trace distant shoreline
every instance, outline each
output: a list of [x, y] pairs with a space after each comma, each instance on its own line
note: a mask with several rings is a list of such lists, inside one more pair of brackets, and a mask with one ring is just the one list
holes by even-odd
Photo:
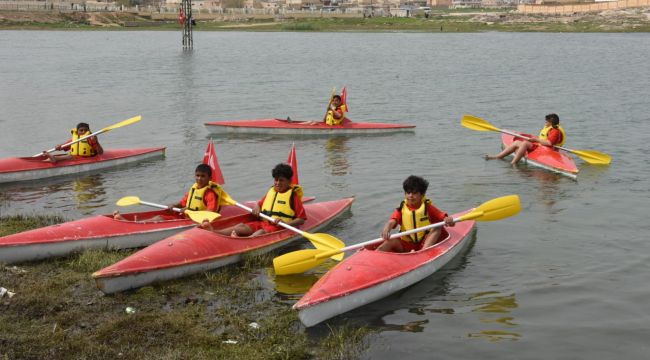
[[[297, 31], [312, 32], [393, 32], [397, 31], [412, 32], [483, 32], [487, 31], [518, 32], [650, 32], [650, 8], [621, 10], [608, 10], [597, 13], [562, 15], [525, 15], [514, 11], [492, 10], [465, 12], [451, 12], [447, 10], [433, 11], [429, 17], [374, 17], [370, 18], [354, 17], [327, 17], [297, 18], [291, 17], [262, 19], [246, 18], [223, 20], [216, 18], [211, 19], [198, 16], [195, 31], [244, 31], [267, 32]], [[0, 30], [153, 30], [180, 31], [180, 24], [173, 18], [158, 18], [153, 14], [122, 12], [78, 12], [36, 11], [10, 11], [2, 10], [0, 14]]]

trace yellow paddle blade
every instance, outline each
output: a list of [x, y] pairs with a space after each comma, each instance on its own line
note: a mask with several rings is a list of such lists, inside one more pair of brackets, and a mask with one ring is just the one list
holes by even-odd
[[611, 162], [611, 156], [607, 154], [593, 150], [568, 150], [572, 153], [578, 156], [586, 162], [591, 164], [604, 165], [609, 165]]
[[315, 256], [322, 253], [327, 250], [310, 249], [305, 250], [301, 250], [288, 253], [278, 257], [274, 258], [273, 262], [275, 273], [278, 275], [285, 275], [302, 273], [321, 264], [327, 260], [327, 257], [317, 259]]
[[121, 206], [128, 206], [140, 204], [140, 198], [136, 196], [127, 196], [120, 199], [116, 202], [116, 205]]
[[484, 221], [494, 221], [509, 217], [519, 213], [521, 209], [520, 200], [518, 195], [510, 195], [501, 197], [485, 202], [470, 212], [459, 217], [459, 221], [469, 220]]
[[139, 115], [122, 121], [116, 124], [103, 128], [102, 131], [105, 132], [115, 129], [132, 124], [141, 120], [141, 116]]
[[[313, 234], [305, 232], [304, 235], [318, 250], [326, 250], [324, 251], [332, 250], [336, 250], [345, 247], [345, 243], [339, 239], [329, 234], [323, 233], [317, 233]], [[339, 253], [332, 257], [333, 259], [338, 261], [342, 260], [344, 255], [343, 253]]]
[[197, 223], [201, 223], [205, 220], [208, 220], [210, 222], [222, 216], [218, 213], [209, 211], [199, 211], [185, 210], [185, 214], [192, 220]]
[[461, 125], [467, 128], [478, 131], [494, 131], [499, 132], [500, 129], [494, 126], [485, 120], [471, 115], [464, 115], [461, 121]]
[[222, 197], [222, 199], [221, 200], [231, 205], [235, 205], [236, 203], [236, 201], [230, 197], [230, 195], [224, 191], [221, 195]]

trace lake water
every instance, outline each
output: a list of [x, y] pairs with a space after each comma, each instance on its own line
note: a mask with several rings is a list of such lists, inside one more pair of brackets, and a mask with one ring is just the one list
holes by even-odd
[[[575, 359], [648, 358], [650, 331], [650, 251], [647, 216], [650, 185], [647, 137], [650, 133], [648, 105], [650, 44], [647, 34], [527, 34], [493, 33], [469, 34], [373, 33], [195, 33], [195, 51], [182, 52], [180, 32], [74, 32], [0, 31], [0, 157], [27, 156], [67, 140], [70, 128], [84, 120], [95, 130], [141, 113], [143, 121], [101, 136], [104, 148], [167, 146], [167, 158], [95, 174], [0, 187], [0, 214], [56, 212], [70, 218], [111, 212], [117, 199], [130, 194], [158, 203], [176, 202], [193, 182], [193, 169], [200, 160], [210, 137], [202, 123], [209, 121], [276, 117], [298, 119], [321, 119], [332, 87], [348, 86], [351, 120], [416, 124], [416, 132], [388, 136], [325, 138], [214, 137], [216, 149], [230, 195], [241, 200], [260, 198], [271, 183], [270, 167], [286, 159], [292, 142], [297, 146], [300, 177], [307, 194], [324, 200], [356, 195], [351, 213], [326, 231], [352, 244], [377, 237], [390, 212], [402, 198], [401, 181], [410, 174], [420, 174], [431, 182], [428, 194], [443, 211], [460, 212], [497, 196], [520, 194], [523, 210], [517, 217], [479, 225], [475, 243], [467, 253], [444, 270], [405, 291], [330, 321], [331, 326], [348, 323], [366, 325], [377, 330], [364, 357], [374, 359], [414, 358]], [[499, 127], [536, 133], [543, 125], [545, 113], [557, 112], [568, 134], [567, 148], [600, 150], [613, 156], [611, 167], [590, 166], [576, 158], [581, 171], [577, 181], [523, 166], [516, 170], [503, 161], [484, 162], [482, 154], [500, 149], [499, 134], [469, 131], [459, 124], [463, 114], [479, 115]], [[316, 273], [297, 277], [287, 284], [268, 277], [270, 291], [291, 287], [293, 293], [302, 291], [327, 269], [319, 268]], [[274, 295], [290, 304], [300, 296]], [[309, 330], [315, 334], [327, 331], [325, 324]]]

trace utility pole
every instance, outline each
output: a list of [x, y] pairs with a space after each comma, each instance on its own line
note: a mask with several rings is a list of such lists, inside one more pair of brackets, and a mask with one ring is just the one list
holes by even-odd
[[192, 22], [193, 23], [192, 9], [192, 5], [191, 0], [182, 0], [181, 7], [181, 14], [184, 15], [185, 19], [183, 22], [183, 40], [182, 38], [183, 49], [192, 49], [193, 47]]

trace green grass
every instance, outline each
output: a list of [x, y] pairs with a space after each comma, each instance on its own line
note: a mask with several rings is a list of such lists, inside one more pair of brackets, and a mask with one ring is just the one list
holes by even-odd
[[[135, 251], [107, 251], [91, 250], [68, 257], [8, 266], [0, 263], [0, 285], [16, 293], [12, 298], [0, 298], [0, 359], [254, 359], [353, 359], [362, 354], [367, 345], [368, 329], [348, 326], [328, 327], [325, 336], [310, 335], [300, 323], [290, 304], [276, 299], [271, 291], [266, 289], [263, 276], [272, 259], [272, 254], [244, 258], [243, 262], [214, 271], [140, 288], [132, 291], [105, 296], [95, 286], [91, 273], [129, 255]], [[0, 217], [2, 235], [63, 221], [59, 216], [22, 216]], [[125, 310], [129, 306], [136, 311], [129, 315]], [[251, 323], [259, 323], [259, 328], [251, 327]]]

